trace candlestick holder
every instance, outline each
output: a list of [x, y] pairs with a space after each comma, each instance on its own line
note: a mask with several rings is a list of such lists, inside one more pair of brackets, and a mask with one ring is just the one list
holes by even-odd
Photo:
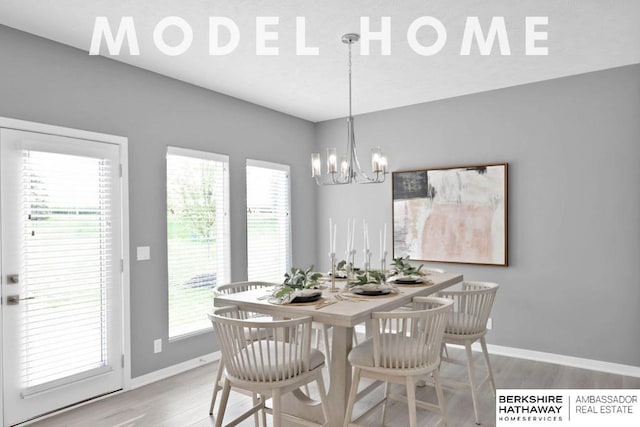
[[364, 262], [364, 269], [365, 273], [368, 273], [370, 269], [371, 261], [370, 263], [372, 254], [370, 250], [366, 249], [365, 251]]
[[331, 262], [331, 283], [330, 292], [338, 292], [338, 290], [336, 286], [336, 256], [335, 252], [330, 252], [329, 255]]
[[349, 261], [349, 257], [347, 257], [347, 261], [345, 267], [346, 278], [347, 284], [352, 281], [353, 277], [352, 277], [354, 265]]
[[380, 270], [382, 274], [386, 277], [386, 274], [387, 270], [386, 265], [387, 251], [384, 251], [380, 260], [381, 266]]
[[355, 260], [356, 250], [352, 249], [348, 251], [347, 252], [346, 264], [345, 268], [347, 275], [347, 283], [353, 281], [353, 275], [355, 267]]

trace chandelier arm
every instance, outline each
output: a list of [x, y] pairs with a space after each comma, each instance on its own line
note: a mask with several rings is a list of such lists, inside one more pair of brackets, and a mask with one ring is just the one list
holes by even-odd
[[358, 183], [358, 177], [367, 181], [371, 181], [371, 179], [362, 169], [358, 158], [354, 132], [353, 125], [353, 119], [351, 123], [350, 141], [352, 157], [354, 160], [354, 165], [353, 170], [354, 178]]
[[325, 186], [342, 185], [348, 184], [352, 183], [348, 181], [343, 181], [337, 180], [331, 175], [328, 180], [318, 177], [319, 176], [314, 177], [316, 184], [320, 186]]
[[355, 148], [355, 139], [352, 137], [354, 136], [353, 117], [349, 118], [348, 135], [348, 147], [350, 158], [350, 167], [349, 174], [352, 182], [357, 181], [357, 176], [359, 164]]
[[380, 173], [375, 171], [376, 177], [371, 177], [363, 171], [358, 158], [356, 143], [355, 139], [354, 122], [352, 117], [350, 123], [350, 141], [352, 157], [354, 160], [354, 167], [353, 171], [354, 181], [359, 184], [370, 183], [379, 183], [384, 182], [385, 178], [383, 173], [382, 180], [380, 180]]
[[354, 176], [354, 158], [351, 140], [351, 131], [353, 124], [353, 118], [349, 117], [347, 121], [347, 152], [348, 158], [347, 163], [348, 161], [347, 170], [347, 180], [352, 183]]

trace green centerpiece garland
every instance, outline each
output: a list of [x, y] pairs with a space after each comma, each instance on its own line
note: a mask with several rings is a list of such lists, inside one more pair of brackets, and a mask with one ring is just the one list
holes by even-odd
[[309, 289], [319, 286], [318, 280], [322, 277], [322, 273], [313, 272], [314, 267], [312, 264], [308, 269], [304, 270], [299, 268], [290, 268], [292, 270], [284, 275], [285, 278], [282, 285], [274, 292], [273, 296], [277, 298], [281, 298], [297, 290], [305, 289]]
[[391, 275], [402, 275], [407, 276], [416, 275], [423, 276], [426, 274], [420, 271], [423, 267], [422, 263], [419, 267], [415, 267], [408, 262], [409, 257], [404, 257], [394, 258], [392, 262], [392, 271]]
[[371, 270], [367, 272], [363, 271], [356, 273], [356, 281], [353, 281], [348, 284], [349, 287], [361, 286], [366, 285], [375, 285], [380, 286], [386, 284], [386, 276], [380, 271]]

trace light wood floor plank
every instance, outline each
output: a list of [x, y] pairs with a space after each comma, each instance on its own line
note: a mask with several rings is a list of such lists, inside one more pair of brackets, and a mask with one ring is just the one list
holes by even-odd
[[[210, 427], [214, 425], [214, 418], [208, 416], [208, 408], [217, 362], [184, 373], [128, 392], [112, 396], [34, 423], [33, 427], [136, 427], [140, 426], [169, 427]], [[491, 355], [497, 388], [625, 388], [640, 389], [640, 378], [629, 377], [501, 356]], [[444, 390], [451, 426], [474, 426], [473, 411], [471, 396], [467, 390]], [[482, 425], [495, 427], [495, 404], [492, 396], [485, 387], [480, 394], [480, 410]], [[396, 427], [408, 425], [408, 416], [405, 403], [391, 401], [387, 411], [387, 426]], [[225, 418], [229, 420], [251, 407], [250, 397], [232, 392]], [[442, 376], [463, 381], [467, 379], [464, 366], [445, 364], [442, 369]], [[380, 398], [383, 391], [381, 387], [355, 406], [354, 414], [363, 413], [369, 405]], [[417, 387], [416, 397], [421, 400], [436, 402], [436, 396], [433, 387]], [[439, 417], [426, 411], [418, 410], [419, 425], [435, 425]], [[360, 423], [369, 427], [380, 427], [382, 409], [378, 409]], [[478, 378], [485, 373], [482, 356], [474, 352], [474, 360], [478, 369]], [[462, 361], [465, 353], [458, 349], [450, 349], [451, 357]], [[406, 394], [403, 387], [394, 385], [391, 391]], [[241, 426], [253, 427], [253, 418], [249, 418]]]

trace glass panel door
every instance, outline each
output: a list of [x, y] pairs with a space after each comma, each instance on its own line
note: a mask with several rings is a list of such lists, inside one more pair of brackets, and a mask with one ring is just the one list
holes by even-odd
[[1, 162], [3, 310], [3, 395], [5, 424], [14, 424], [48, 412], [122, 387], [121, 290], [121, 273], [119, 145], [27, 132], [2, 129], [0, 135], [2, 154]]

